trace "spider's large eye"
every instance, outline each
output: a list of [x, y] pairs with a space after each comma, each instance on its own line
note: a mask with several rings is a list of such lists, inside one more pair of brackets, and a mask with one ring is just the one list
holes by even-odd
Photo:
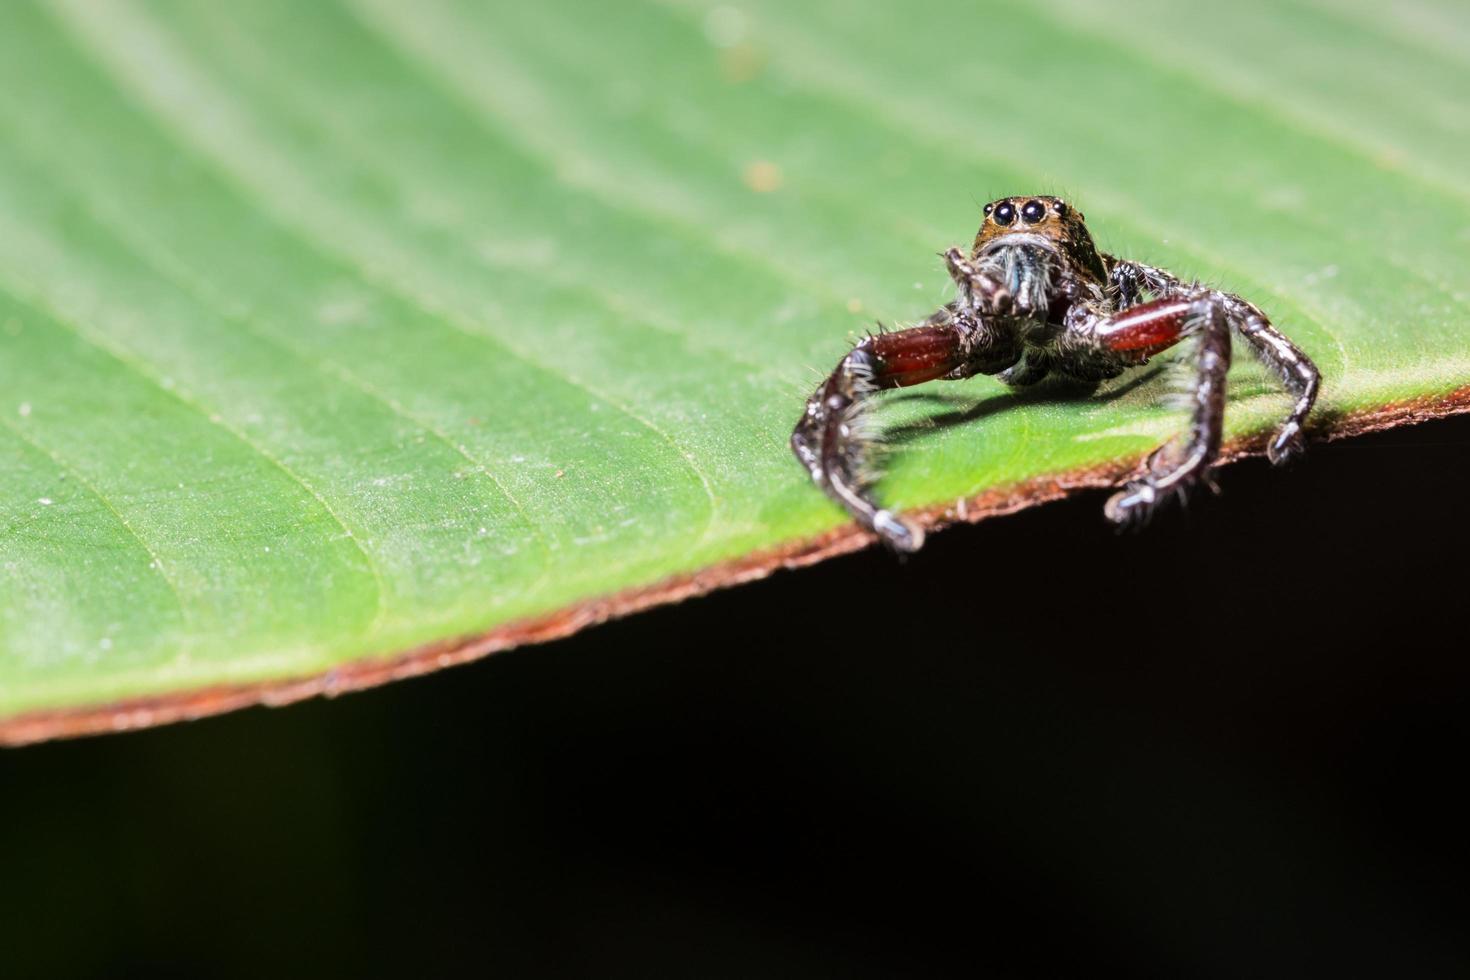
[[997, 206], [994, 211], [992, 216], [997, 223], [1001, 225], [1009, 225], [1015, 220], [1016, 214], [1015, 208], [1008, 201]]
[[1039, 222], [1045, 217], [1045, 206], [1039, 201], [1033, 200], [1026, 203], [1022, 210], [1022, 216], [1025, 222], [1032, 224]]

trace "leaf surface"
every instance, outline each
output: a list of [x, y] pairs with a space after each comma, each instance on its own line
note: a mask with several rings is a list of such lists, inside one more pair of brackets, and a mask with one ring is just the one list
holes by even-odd
[[[407, 674], [765, 570], [802, 540], [856, 541], [788, 454], [785, 440], [806, 392], [871, 322], [909, 323], [949, 296], [937, 251], [972, 238], [980, 202], [1003, 193], [1061, 192], [1084, 208], [1102, 247], [1245, 293], [1312, 354], [1326, 376], [1319, 432], [1457, 407], [1470, 380], [1470, 176], [1470, 19], [1452, 3], [1199, 3], [907, 3], [477, 3], [449, 1], [30, 0], [0, 5], [0, 659], [0, 731], [10, 741], [156, 721]], [[1113, 383], [1094, 399], [1018, 398], [986, 378], [891, 399], [882, 420], [897, 436], [880, 492], [897, 507], [930, 508], [1014, 490], [1003, 507], [1130, 465], [1178, 426], [1160, 371]], [[1230, 434], [1247, 442], [1283, 409], [1261, 371], [1243, 363], [1233, 378]]]

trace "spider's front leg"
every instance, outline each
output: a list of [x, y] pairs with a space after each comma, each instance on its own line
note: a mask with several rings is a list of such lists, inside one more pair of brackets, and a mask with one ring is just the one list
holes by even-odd
[[1189, 427], [1180, 439], [1161, 448], [1149, 459], [1149, 475], [1129, 483], [1106, 502], [1105, 513], [1113, 522], [1124, 523], [1145, 517], [1171, 492], [1182, 492], [1207, 477], [1221, 447], [1226, 396], [1226, 379], [1231, 359], [1229, 302], [1222, 294], [1200, 291], [1145, 302], [1107, 318], [1085, 313], [1069, 326], [1074, 336], [1080, 338], [1099, 357], [1113, 359], [1116, 364], [1143, 363], [1151, 356], [1189, 337], [1196, 338], [1194, 378], [1190, 393], [1192, 411]]
[[[1260, 309], [1237, 295], [1211, 291], [1225, 308], [1229, 323], [1245, 342], [1253, 355], [1275, 373], [1295, 399], [1292, 410], [1267, 448], [1268, 459], [1279, 466], [1304, 450], [1303, 426], [1315, 403], [1320, 385], [1320, 374], [1310, 357], [1275, 327]], [[1200, 291], [1185, 285], [1167, 270], [1133, 261], [1110, 258], [1111, 270], [1109, 279], [1119, 310], [1127, 310], [1140, 303], [1145, 294], [1176, 298]]]
[[791, 437], [791, 447], [818, 486], [856, 518], [859, 523], [898, 551], [915, 551], [922, 545], [922, 531], [877, 505], [868, 491], [873, 479], [868, 455], [874, 438], [867, 412], [869, 398], [880, 390], [903, 387], [943, 378], [960, 378], [1003, 370], [1018, 359], [1019, 349], [1013, 338], [967, 314], [953, 313], [914, 328], [867, 337], [853, 348], [809, 399]]

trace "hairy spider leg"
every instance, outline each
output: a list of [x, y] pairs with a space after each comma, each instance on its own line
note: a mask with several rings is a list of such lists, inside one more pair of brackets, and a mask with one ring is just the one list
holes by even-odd
[[1182, 291], [1187, 289], [1177, 277], [1162, 269], [1135, 261], [1118, 259], [1108, 256], [1110, 267], [1109, 281], [1116, 295], [1117, 308], [1120, 312], [1142, 303], [1146, 294], [1153, 294], [1157, 297]]
[[865, 411], [868, 397], [881, 390], [908, 386], [942, 378], [964, 378], [976, 373], [994, 373], [1016, 359], [1015, 345], [996, 337], [967, 315], [953, 314], [947, 323], [933, 323], [865, 338], [850, 351], [812, 395], [791, 436], [791, 446], [818, 486], [888, 545], [900, 551], [916, 551], [923, 542], [921, 530], [900, 520], [892, 512], [878, 507], [869, 494], [868, 450], [874, 440]]
[[1226, 399], [1226, 380], [1231, 358], [1229, 304], [1225, 296], [1215, 293], [1197, 293], [1190, 296], [1174, 296], [1150, 301], [1096, 322], [1090, 332], [1100, 351], [1142, 361], [1188, 337], [1198, 337], [1195, 353], [1195, 380], [1191, 390], [1192, 415], [1181, 450], [1174, 459], [1163, 460], [1158, 450], [1151, 459], [1149, 475], [1128, 483], [1105, 504], [1106, 517], [1119, 524], [1146, 517], [1169, 491], [1184, 490], [1206, 477], [1220, 450]]
[[[1308, 355], [1277, 329], [1259, 308], [1234, 294], [1217, 293], [1227, 306], [1227, 318], [1232, 328], [1242, 337], [1251, 353], [1276, 375], [1296, 402], [1267, 449], [1268, 459], [1279, 466], [1304, 450], [1303, 426], [1315, 403], [1320, 385], [1320, 373]], [[1143, 291], [1159, 294], [1187, 294], [1191, 289], [1165, 270], [1139, 262], [1109, 258], [1111, 262], [1110, 280], [1117, 294], [1119, 309], [1127, 309], [1135, 305]]]
[[1232, 324], [1246, 342], [1253, 354], [1277, 375], [1283, 384], [1296, 400], [1290, 413], [1267, 448], [1268, 459], [1274, 464], [1282, 464], [1304, 450], [1303, 425], [1316, 400], [1320, 383], [1319, 371], [1309, 357], [1287, 337], [1275, 329], [1263, 313], [1252, 304], [1233, 296], [1228, 298], [1232, 307]]

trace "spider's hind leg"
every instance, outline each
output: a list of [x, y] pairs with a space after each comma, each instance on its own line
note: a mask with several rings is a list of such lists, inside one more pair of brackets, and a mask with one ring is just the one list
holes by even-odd
[[1267, 448], [1267, 456], [1273, 464], [1282, 464], [1302, 452], [1305, 447], [1303, 426], [1315, 402], [1320, 384], [1320, 374], [1315, 365], [1305, 353], [1275, 328], [1261, 311], [1253, 305], [1233, 295], [1227, 295], [1224, 300], [1230, 312], [1230, 322], [1256, 357], [1275, 372], [1285, 387], [1296, 399], [1292, 409]]

